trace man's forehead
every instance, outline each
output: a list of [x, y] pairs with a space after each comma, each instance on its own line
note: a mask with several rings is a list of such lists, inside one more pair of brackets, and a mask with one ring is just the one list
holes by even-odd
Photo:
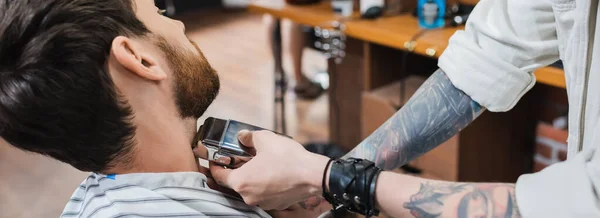
[[133, 4], [134, 5], [132, 5], [135, 11], [135, 13], [139, 20], [145, 24], [149, 27], [153, 25], [149, 25], [151, 24], [155, 24], [154, 19], [155, 19], [153, 15], [156, 15], [156, 7], [154, 1], [155, 0], [131, 0]]
[[155, 5], [155, 4], [154, 0], [132, 0], [133, 3], [135, 8], [140, 9], [142, 9], [150, 7], [154, 7]]

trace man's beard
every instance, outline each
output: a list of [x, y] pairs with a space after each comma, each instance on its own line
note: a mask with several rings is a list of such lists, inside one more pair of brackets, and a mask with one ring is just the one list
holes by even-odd
[[198, 51], [199, 56], [184, 48], [179, 49], [166, 41], [163, 37], [157, 37], [156, 44], [165, 54], [170, 66], [173, 71], [175, 84], [174, 85], [176, 104], [179, 114], [183, 118], [192, 118], [197, 119], [201, 117], [211, 104], [218, 94], [220, 87], [220, 83], [219, 78], [216, 72], [210, 65], [195, 42], [190, 41]]

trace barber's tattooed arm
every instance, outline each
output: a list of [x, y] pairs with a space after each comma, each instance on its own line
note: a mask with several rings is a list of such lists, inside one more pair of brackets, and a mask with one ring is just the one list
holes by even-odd
[[460, 90], [454, 86], [443, 71], [438, 70], [423, 84], [405, 106], [378, 129], [344, 157], [353, 157], [367, 159], [373, 161], [381, 168], [387, 170], [395, 169], [441, 144], [453, 136], [468, 125], [486, 110]]
[[376, 194], [377, 202], [377, 206], [386, 214], [396, 217], [435, 218], [471, 218], [475, 217], [496, 218], [517, 218], [521, 217], [517, 204], [515, 193], [515, 186], [512, 184], [490, 183], [457, 183], [428, 180], [405, 175], [388, 172], [383, 172], [378, 180]]
[[478, 217], [511, 218], [520, 217], [516, 205], [513, 185], [499, 184], [483, 184], [479, 185], [461, 184], [441, 184], [425, 183], [421, 185], [419, 192], [411, 196], [410, 201], [404, 204], [404, 208], [409, 210], [412, 216], [419, 218], [432, 217], [452, 217], [465, 218]]
[[[406, 105], [370, 136], [349, 153], [345, 157], [354, 157], [367, 159], [373, 161], [383, 169], [388, 170], [397, 168], [432, 149], [450, 138], [470, 124], [476, 118], [483, 113], [485, 109], [463, 92], [454, 86], [443, 71], [438, 70], [423, 84]], [[387, 214], [396, 217], [435, 218], [439, 217], [458, 218], [484, 217], [495, 218], [515, 218], [520, 217], [516, 201], [514, 185], [510, 184], [476, 183], [454, 183], [429, 180], [383, 171], [378, 180], [376, 194], [378, 208]]]

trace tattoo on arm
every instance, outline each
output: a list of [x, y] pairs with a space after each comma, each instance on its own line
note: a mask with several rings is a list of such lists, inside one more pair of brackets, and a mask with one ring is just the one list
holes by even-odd
[[449, 139], [479, 116], [485, 109], [463, 92], [455, 87], [443, 71], [438, 70], [422, 85], [404, 107], [353, 150], [345, 156], [368, 159], [374, 162], [380, 167], [385, 170], [395, 169], [405, 164], [411, 160], [423, 154]]
[[[478, 217], [509, 218], [516, 218], [520, 217], [514, 193], [514, 185], [504, 184], [480, 184], [422, 183], [419, 192], [411, 196], [410, 202], [404, 204], [404, 208], [408, 209], [413, 217], [420, 218], [453, 217], [463, 218]], [[450, 200], [454, 201], [451, 204]]]

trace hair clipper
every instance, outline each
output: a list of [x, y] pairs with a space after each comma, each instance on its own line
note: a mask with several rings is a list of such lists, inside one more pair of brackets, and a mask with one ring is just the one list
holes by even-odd
[[[200, 141], [208, 150], [208, 160], [219, 165], [232, 168], [236, 168], [248, 161], [255, 155], [255, 151], [253, 148], [249, 148], [241, 144], [238, 139], [238, 133], [242, 130], [255, 131], [266, 130], [266, 129], [248, 124], [233, 120], [226, 120], [210, 117], [205, 120], [204, 124], [200, 126], [193, 142], [193, 147], [196, 147]], [[284, 136], [285, 135], [275, 132], [274, 133]]]

